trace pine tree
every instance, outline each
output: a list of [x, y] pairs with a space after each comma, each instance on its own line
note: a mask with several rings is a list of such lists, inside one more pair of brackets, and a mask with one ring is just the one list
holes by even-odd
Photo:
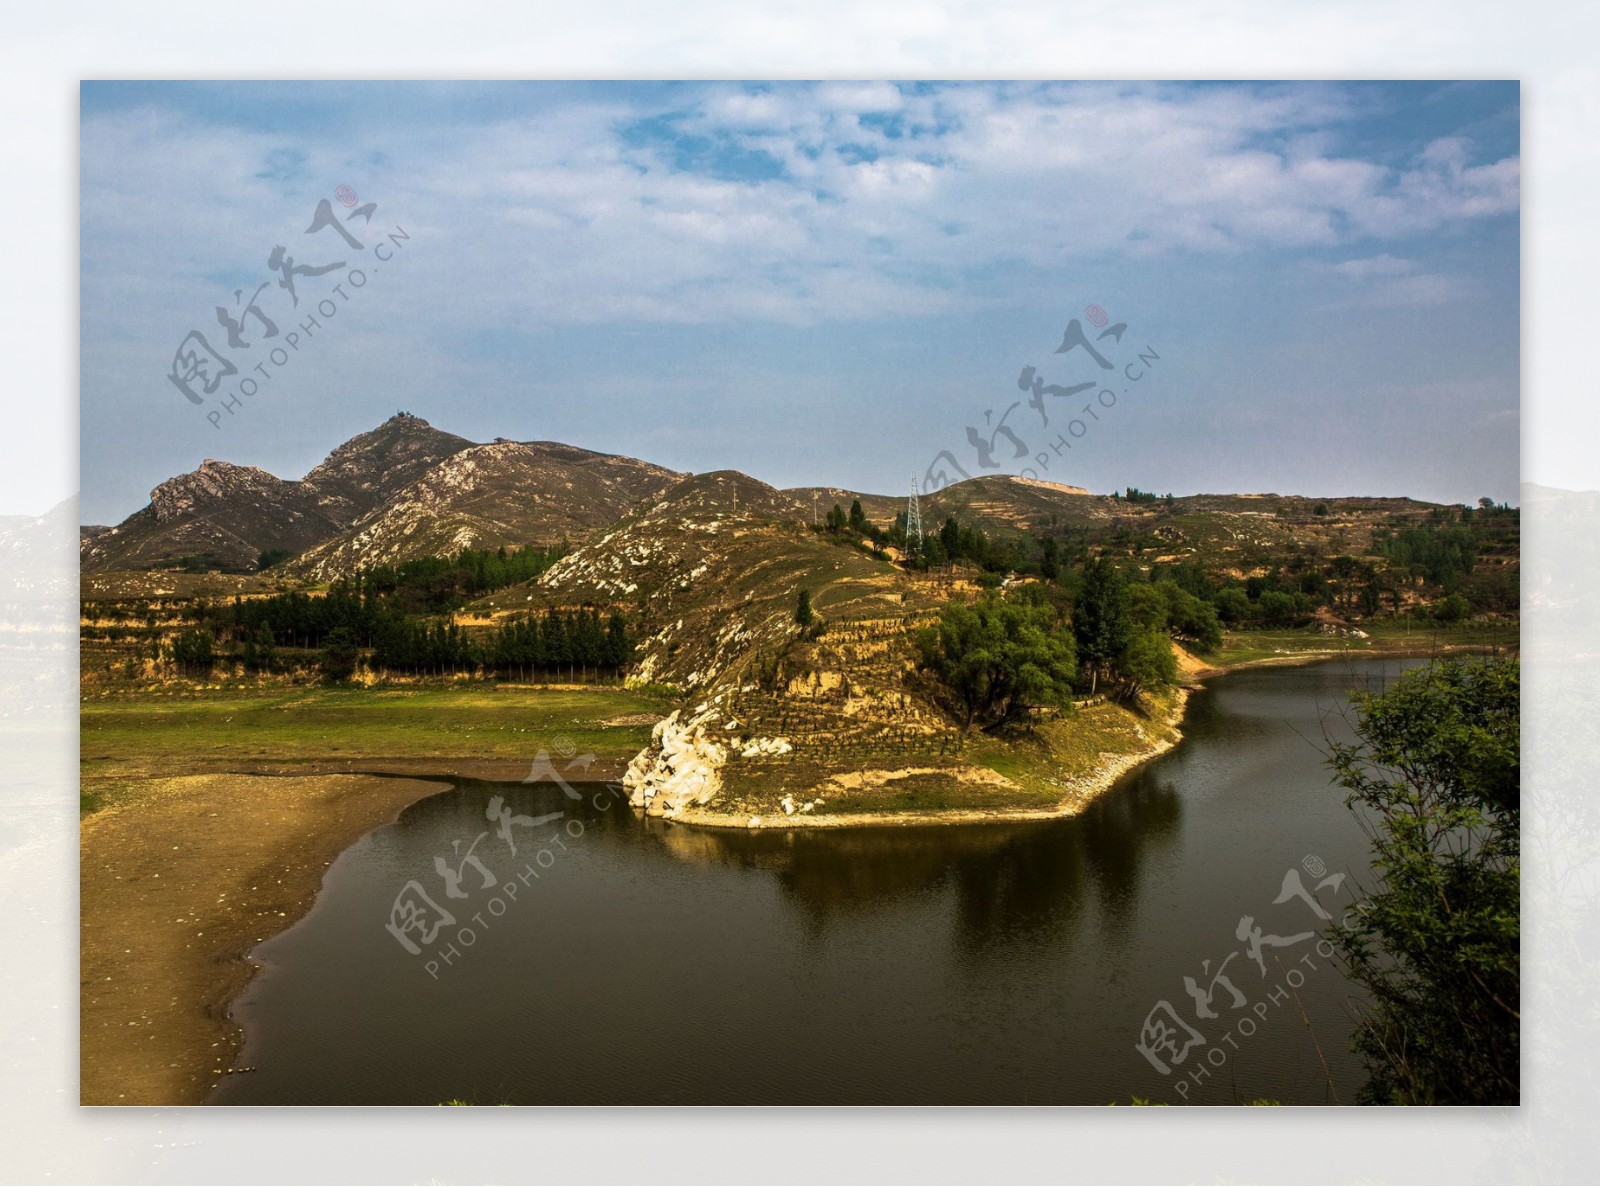
[[1102, 557], [1090, 562], [1085, 570], [1082, 589], [1072, 612], [1078, 657], [1091, 677], [1091, 693], [1096, 690], [1100, 676], [1107, 673], [1127, 648], [1133, 637], [1129, 613], [1129, 595], [1122, 575], [1108, 558]]

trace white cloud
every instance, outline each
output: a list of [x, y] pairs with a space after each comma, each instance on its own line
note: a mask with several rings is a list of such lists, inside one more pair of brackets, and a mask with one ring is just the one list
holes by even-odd
[[1350, 287], [1352, 291], [1325, 304], [1324, 309], [1379, 308], [1437, 306], [1479, 295], [1480, 289], [1476, 282], [1466, 278], [1421, 270], [1414, 261], [1384, 253], [1372, 257], [1347, 260], [1330, 266], [1327, 270]]
[[1415, 266], [1410, 260], [1394, 257], [1386, 252], [1374, 257], [1349, 260], [1333, 265], [1333, 271], [1352, 280], [1361, 281], [1376, 277], [1387, 277], [1407, 275], [1414, 271]]
[[[1517, 160], [1472, 165], [1471, 146], [1456, 137], [1433, 141], [1402, 169], [1337, 153], [1335, 130], [1350, 103], [1333, 87], [1185, 89], [1143, 84], [993, 84], [903, 91], [894, 85], [832, 83], [753, 90], [707, 83], [650, 106], [638, 94], [550, 106], [535, 118], [367, 130], [359, 142], [218, 129], [163, 113], [135, 112], [87, 118], [83, 129], [86, 329], [125, 332], [129, 315], [99, 292], [137, 303], [145, 316], [209, 311], [219, 273], [262, 271], [267, 250], [299, 230], [306, 186], [259, 176], [267, 159], [298, 150], [316, 194], [347, 178], [380, 203], [378, 221], [401, 220], [418, 232], [410, 279], [423, 292], [453, 294], [433, 315], [446, 324], [521, 328], [622, 319], [711, 322], [756, 317], [795, 322], [932, 311], [984, 301], [984, 291], [961, 282], [979, 268], [1064, 269], [1093, 256], [1320, 248], [1382, 240], [1517, 210]], [[682, 134], [713, 155], [767, 154], [783, 172], [765, 180], [676, 167], [677, 142], [622, 134], [639, 120], [676, 113]], [[1407, 275], [1389, 299], [1425, 302], [1447, 299], [1446, 281]], [[1363, 280], [1357, 260], [1342, 275]], [[232, 194], [226, 210], [208, 196]]]

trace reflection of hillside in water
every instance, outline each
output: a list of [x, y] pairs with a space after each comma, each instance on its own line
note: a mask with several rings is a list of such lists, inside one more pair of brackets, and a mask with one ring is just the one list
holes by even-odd
[[680, 861], [768, 872], [814, 927], [842, 915], [870, 913], [892, 903], [925, 897], [948, 889], [958, 897], [957, 919], [964, 945], [975, 945], [1047, 927], [1057, 928], [1071, 918], [1085, 893], [1093, 894], [1109, 917], [1121, 916], [1136, 899], [1141, 862], [1147, 859], [1151, 845], [1175, 833], [1181, 813], [1180, 799], [1171, 783], [1140, 775], [1104, 797], [1081, 816], [1057, 821], [1016, 824], [740, 831], [700, 829], [650, 820], [645, 826], [648, 836]]

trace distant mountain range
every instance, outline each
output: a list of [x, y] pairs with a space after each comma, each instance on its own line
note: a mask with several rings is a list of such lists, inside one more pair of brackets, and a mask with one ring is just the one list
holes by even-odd
[[[264, 554], [276, 554], [288, 576], [324, 582], [374, 565], [477, 548], [587, 541], [664, 495], [676, 507], [724, 498], [729, 508], [803, 525], [859, 498], [868, 517], [884, 527], [905, 507], [905, 497], [808, 487], [780, 490], [729, 470], [718, 475], [686, 475], [648, 462], [548, 441], [473, 443], [405, 412], [337, 447], [301, 480], [284, 480], [258, 468], [214, 460], [156, 486], [149, 504], [114, 527], [86, 526], [80, 530], [80, 567], [85, 574], [182, 568], [244, 574], [256, 571]], [[949, 514], [999, 535], [1107, 525], [1142, 515], [1142, 507], [1075, 487], [1007, 475], [986, 475], [964, 481], [922, 498], [924, 522], [933, 530]], [[1164, 528], [1228, 553], [1235, 543], [1274, 547], [1291, 543], [1318, 503], [1364, 518], [1425, 510], [1430, 504], [1388, 498], [1318, 500], [1277, 495], [1198, 495], [1162, 503]], [[1182, 554], [1184, 540], [1174, 536], [1174, 551]]]
[[324, 580], [370, 565], [479, 547], [553, 543], [565, 538], [582, 538], [683, 476], [656, 465], [549, 442], [475, 444], [404, 412], [341, 445], [301, 480], [282, 480], [260, 469], [207, 459], [197, 470], [167, 480], [152, 490], [150, 503], [114, 528], [85, 527], [81, 534], [81, 566], [84, 573], [194, 565], [241, 573], [256, 570], [261, 555], [279, 549], [294, 557], [292, 569], [305, 576]]

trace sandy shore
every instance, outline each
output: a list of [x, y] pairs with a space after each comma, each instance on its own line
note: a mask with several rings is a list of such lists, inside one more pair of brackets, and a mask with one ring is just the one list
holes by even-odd
[[255, 974], [247, 955], [255, 945], [297, 921], [313, 903], [328, 864], [361, 836], [396, 817], [405, 807], [448, 786], [417, 779], [346, 775], [297, 776], [197, 775], [144, 781], [132, 799], [84, 818], [80, 834], [80, 1104], [169, 1105], [199, 1103], [234, 1061], [242, 1037], [226, 1010]]

